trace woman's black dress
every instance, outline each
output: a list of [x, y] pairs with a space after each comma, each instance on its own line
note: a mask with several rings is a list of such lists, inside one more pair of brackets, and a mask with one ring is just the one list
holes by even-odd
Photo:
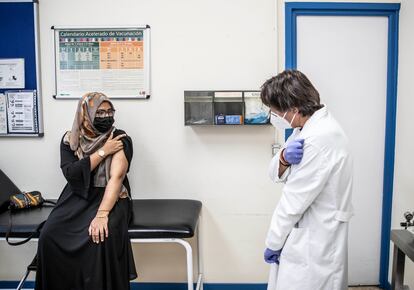
[[[63, 144], [63, 138], [60, 146], [61, 156], [61, 169], [68, 182], [60, 196], [56, 206], [51, 213], [41, 232], [38, 245], [38, 262], [35, 290], [119, 290], [130, 289], [129, 280], [137, 278], [131, 245], [128, 235], [128, 226], [132, 213], [132, 201], [128, 198], [119, 199], [110, 213], [108, 223], [109, 237], [99, 244], [94, 243], [88, 233], [88, 229], [92, 220], [95, 216], [104, 194], [105, 188], [92, 187], [94, 171], [90, 172], [90, 161], [89, 157], [79, 160], [74, 154], [69, 145]], [[125, 155], [130, 165], [133, 153], [131, 137], [122, 138]], [[131, 195], [128, 179], [125, 176], [123, 183]], [[121, 129], [114, 132], [114, 137], [124, 133]]]

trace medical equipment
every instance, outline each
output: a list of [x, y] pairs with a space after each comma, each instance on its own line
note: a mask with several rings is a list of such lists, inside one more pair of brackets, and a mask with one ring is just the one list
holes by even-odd
[[276, 251], [274, 251], [268, 248], [266, 248], [264, 252], [264, 258], [265, 262], [270, 264], [273, 263], [279, 264], [280, 256], [282, 251], [281, 249]]
[[412, 213], [408, 211], [404, 213], [404, 217], [406, 221], [404, 222], [402, 222], [399, 224], [407, 230], [410, 227], [414, 227], [414, 222], [412, 221], [414, 217], [414, 212], [412, 212]]
[[215, 116], [215, 124], [218, 125], [239, 125], [243, 124], [243, 120], [242, 116], [238, 115], [227, 115], [219, 114]]
[[303, 155], [303, 147], [304, 139], [299, 138], [289, 142], [286, 146], [285, 150], [283, 152], [283, 159], [288, 162], [288, 166], [290, 164], [299, 164], [302, 159]]
[[245, 92], [244, 91], [245, 113], [245, 119], [244, 124], [269, 124], [269, 114], [270, 110], [261, 100], [259, 91]]
[[236, 125], [243, 124], [243, 117], [239, 115], [227, 115], [226, 114], [225, 119], [226, 124], [231, 124]]
[[215, 116], [215, 124], [220, 125], [224, 125], [226, 123], [226, 119], [224, 115], [223, 114], [219, 114]]
[[[224, 116], [225, 120], [224, 124], [229, 125], [242, 125], [243, 123], [244, 110], [243, 93], [240, 91], [236, 91], [232, 92], [228, 91], [224, 91], [220, 92], [215, 92], [214, 101], [214, 111], [215, 117], [220, 116]], [[217, 122], [217, 117], [216, 119], [216, 125], [224, 125], [220, 122]]]

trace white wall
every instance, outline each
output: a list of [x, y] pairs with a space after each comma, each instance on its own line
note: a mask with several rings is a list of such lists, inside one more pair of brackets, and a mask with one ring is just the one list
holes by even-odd
[[[116, 101], [118, 126], [126, 130], [133, 137], [135, 154], [130, 176], [134, 198], [194, 198], [203, 201], [203, 250], [206, 282], [265, 282], [267, 268], [262, 261], [263, 240], [273, 208], [280, 195], [280, 188], [271, 184], [267, 179], [266, 172], [274, 131], [270, 128], [192, 128], [183, 126], [183, 89], [256, 89], [279, 68], [284, 66], [284, 38], [283, 0], [215, 0], [205, 1], [197, 0], [119, 1], [43, 0], [40, 5], [43, 105], [45, 124], [45, 137], [41, 139], [0, 139], [0, 165], [23, 190], [39, 189], [48, 197], [57, 197], [65, 184], [59, 169], [58, 145], [63, 131], [70, 128], [76, 105], [74, 101], [57, 101], [52, 99], [53, 51], [50, 25], [120, 25], [148, 23], [152, 26], [152, 98], [148, 101]], [[411, 175], [414, 158], [410, 151], [414, 140], [410, 118], [414, 104], [411, 90], [414, 42], [411, 29], [414, 25], [414, 2], [405, 0], [402, 4], [400, 23], [400, 51], [395, 181], [393, 216], [393, 227], [397, 228], [403, 212], [409, 209], [414, 210], [414, 186]], [[142, 281], [185, 281], [185, 268], [177, 265], [184, 263], [183, 250], [175, 246], [134, 245], [136, 262]], [[0, 242], [0, 280], [18, 280], [28, 262], [35, 251], [35, 244], [12, 248]], [[414, 289], [414, 263], [407, 262], [407, 282]], [[275, 28], [277, 16], [278, 34]]]
[[[129, 177], [134, 198], [193, 198], [203, 201], [203, 233], [205, 278], [207, 282], [264, 282], [267, 277], [267, 267], [262, 260], [265, 235], [272, 211], [279, 197], [280, 188], [271, 184], [267, 177], [267, 166], [271, 156], [271, 145], [274, 140], [274, 130], [270, 126], [260, 127], [193, 128], [184, 126], [183, 91], [187, 89], [256, 89], [277, 70], [277, 46], [275, 26], [276, 2], [267, 0], [196, 1], [192, 0], [152, 0], [85, 1], [43, 0], [40, 4], [40, 34], [45, 137], [40, 139], [0, 139], [0, 166], [23, 190], [39, 189], [47, 198], [58, 197], [65, 183], [59, 168], [59, 142], [64, 131], [71, 128], [77, 101], [53, 100], [53, 49], [51, 25], [120, 25], [149, 24], [152, 28], [152, 95], [149, 101], [114, 101], [117, 110], [116, 121], [118, 126], [126, 130], [133, 140], [135, 153]], [[136, 264], [142, 281], [185, 281], [184, 250], [176, 246], [134, 245]], [[17, 250], [1, 243], [0, 280], [17, 280], [26, 266]], [[35, 253], [35, 245], [24, 247], [26, 252]]]

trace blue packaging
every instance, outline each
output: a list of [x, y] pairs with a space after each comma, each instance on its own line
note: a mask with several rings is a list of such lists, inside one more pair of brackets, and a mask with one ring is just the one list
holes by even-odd
[[240, 115], [226, 115], [225, 118], [225, 123], [228, 124], [242, 124], [242, 116]]

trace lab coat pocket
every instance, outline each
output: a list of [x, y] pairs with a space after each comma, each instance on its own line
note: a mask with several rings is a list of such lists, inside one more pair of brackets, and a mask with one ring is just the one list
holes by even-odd
[[307, 228], [293, 228], [287, 239], [282, 251], [281, 256], [281, 260], [289, 261], [295, 264], [307, 265], [309, 256], [309, 236]]
[[281, 254], [280, 264], [279, 266], [277, 278], [277, 290], [297, 290], [308, 289], [309, 281], [310, 277], [309, 274], [309, 234], [307, 228], [294, 228], [288, 237]]
[[280, 267], [275, 263], [271, 264], [270, 265], [269, 278], [268, 283], [267, 290], [276, 290], [277, 284], [278, 267]]

